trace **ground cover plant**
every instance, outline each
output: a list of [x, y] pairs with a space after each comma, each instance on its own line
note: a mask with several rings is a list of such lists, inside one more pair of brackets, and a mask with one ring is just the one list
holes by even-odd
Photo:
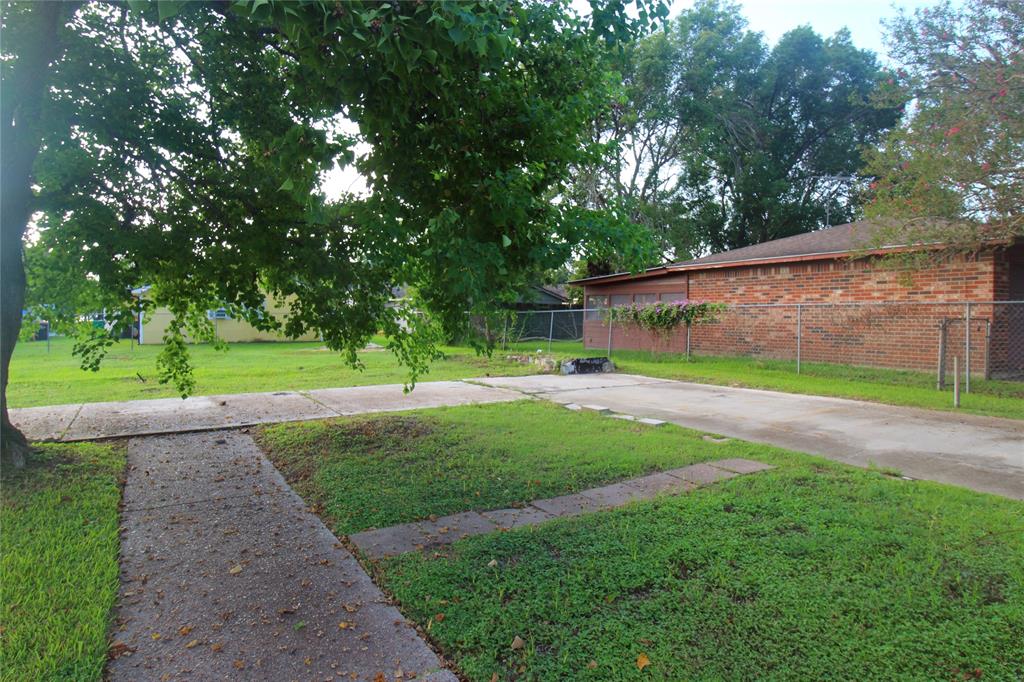
[[0, 680], [100, 680], [107, 655], [107, 634], [118, 585], [118, 508], [124, 459], [123, 450], [100, 444], [42, 445], [25, 469], [4, 468], [2, 480], [3, 500], [0, 510], [0, 565], [3, 569], [0, 584]]
[[291, 485], [326, 518], [334, 531], [339, 535], [473, 509], [486, 510], [522, 505], [534, 499], [560, 495], [658, 470], [669, 469], [716, 457], [744, 457], [757, 447], [736, 441], [723, 446], [707, 442], [694, 432], [668, 431], [588, 413], [575, 413], [545, 401], [527, 401], [423, 410], [401, 414], [274, 425], [261, 429], [258, 442]]
[[[944, 410], [953, 410], [951, 389], [936, 391], [934, 373], [822, 363], [802, 362], [800, 374], [795, 373], [795, 361], [744, 357], [686, 356], [681, 354], [612, 349], [612, 358], [620, 372], [670, 379], [863, 400], [896, 405]], [[1024, 383], [973, 378], [970, 393], [963, 393], [960, 411], [980, 415], [1024, 419]], [[607, 354], [606, 349], [584, 349], [580, 342], [554, 342], [550, 347], [557, 357], [602, 356]], [[518, 352], [548, 351], [547, 341], [512, 344]]]
[[[630, 680], [813, 679], [908, 680], [1020, 679], [1024, 674], [1024, 506], [1019, 502], [925, 481], [909, 481], [768, 447], [755, 447], [748, 456], [778, 465], [778, 469], [732, 479], [682, 495], [637, 503], [627, 507], [459, 541], [444, 554], [406, 554], [374, 565], [378, 577], [445, 655], [470, 680]], [[693, 436], [673, 426], [664, 428], [685, 448]]]
[[[190, 348], [194, 360], [195, 395], [305, 389], [346, 386], [403, 383], [409, 380], [409, 370], [398, 363], [394, 355], [385, 351], [369, 351], [359, 354], [365, 370], [349, 368], [339, 353], [327, 350], [322, 343], [233, 343], [227, 351], [218, 351], [204, 343]], [[72, 340], [63, 338], [51, 340], [49, 353], [45, 342], [22, 343], [15, 349], [8, 393], [12, 408], [55, 404], [174, 397], [180, 395], [172, 385], [158, 383], [155, 360], [162, 347], [157, 345], [132, 346], [125, 340], [112, 348], [97, 372], [80, 370], [80, 360], [71, 354]], [[479, 356], [471, 348], [446, 346], [444, 359], [433, 362], [420, 381], [450, 380], [494, 374], [508, 375], [534, 373], [535, 367], [504, 360], [505, 354], [496, 354], [491, 358]]]

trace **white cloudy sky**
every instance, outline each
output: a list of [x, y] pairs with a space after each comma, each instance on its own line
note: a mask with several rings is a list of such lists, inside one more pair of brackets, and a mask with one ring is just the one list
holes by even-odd
[[[883, 36], [882, 20], [895, 16], [899, 9], [912, 10], [936, 4], [936, 0], [739, 0], [750, 29], [764, 34], [769, 44], [774, 44], [784, 33], [798, 26], [809, 25], [820, 34], [828, 36], [845, 27], [850, 30], [855, 46], [875, 51], [885, 60], [886, 52]], [[337, 197], [344, 192], [362, 192], [366, 186], [353, 168], [336, 169], [325, 177], [324, 187], [329, 196]], [[672, 17], [694, 4], [693, 0], [671, 0]], [[588, 0], [573, 0], [579, 12], [590, 7]]]

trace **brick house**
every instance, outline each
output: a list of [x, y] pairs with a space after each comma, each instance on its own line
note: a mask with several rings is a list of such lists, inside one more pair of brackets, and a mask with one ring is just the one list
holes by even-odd
[[[796, 358], [798, 325], [803, 360], [922, 370], [935, 369], [941, 352], [965, 362], [969, 345], [971, 374], [1024, 375], [1024, 305], [996, 304], [992, 301], [1024, 301], [1024, 243], [996, 244], [975, 254], [951, 256], [922, 270], [899, 270], [877, 261], [881, 255], [911, 248], [899, 245], [868, 249], [871, 225], [862, 222], [842, 225], [678, 263], [671, 263], [636, 274], [623, 273], [577, 280], [573, 284], [584, 287], [587, 312], [584, 327], [584, 347], [685, 352], [688, 346], [697, 354]], [[702, 300], [730, 304], [720, 321], [691, 329], [662, 339], [635, 327], [607, 325], [603, 309], [611, 306], [683, 299]]]

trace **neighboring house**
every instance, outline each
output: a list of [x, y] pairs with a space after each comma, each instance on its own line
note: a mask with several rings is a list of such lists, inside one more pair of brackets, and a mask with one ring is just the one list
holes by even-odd
[[[739, 305], [761, 304], [815, 304], [802, 307], [803, 358], [854, 364], [922, 369], [935, 368], [940, 326], [953, 327], [947, 320], [962, 319], [965, 302], [1024, 301], [1024, 243], [996, 244], [975, 254], [951, 256], [918, 272], [879, 265], [879, 255], [922, 248], [895, 245], [869, 249], [871, 225], [862, 222], [843, 225], [655, 268], [636, 275], [621, 273], [570, 282], [585, 287], [586, 317], [583, 342], [589, 348], [641, 349], [685, 350], [685, 334], [678, 334], [666, 344], [639, 329], [613, 326], [610, 340], [603, 310], [610, 306], [688, 299]], [[724, 315], [720, 322], [691, 330], [691, 349], [698, 353], [794, 358], [795, 305], [782, 309], [750, 308]], [[1024, 370], [1024, 305], [972, 305], [972, 370], [980, 372], [991, 364]], [[947, 328], [944, 339], [951, 346], [967, 333], [962, 323], [950, 336]], [[907, 304], [900, 306], [850, 306], [875, 302]], [[960, 305], [944, 306], [925, 304], [952, 303]]]
[[520, 298], [516, 305], [516, 310], [550, 310], [566, 307], [569, 303], [569, 298], [566, 293], [564, 285], [532, 285]]
[[[258, 330], [244, 320], [233, 318], [225, 308], [207, 311], [207, 317], [213, 322], [218, 338], [226, 342], [270, 342], [293, 341], [315, 341], [319, 339], [319, 334], [311, 332], [296, 339], [292, 339], [277, 333]], [[163, 343], [163, 335], [173, 316], [167, 308], [160, 307], [148, 312], [140, 312], [138, 324], [139, 329], [138, 340], [140, 344], [154, 345]], [[282, 320], [291, 311], [288, 302], [267, 297], [265, 301], [265, 310]], [[132, 290], [135, 297], [144, 297], [149, 290], [148, 285]]]

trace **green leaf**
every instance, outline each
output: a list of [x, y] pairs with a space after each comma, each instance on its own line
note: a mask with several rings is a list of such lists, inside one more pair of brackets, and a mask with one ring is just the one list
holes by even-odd
[[467, 39], [465, 32], [461, 26], [456, 25], [448, 29], [448, 34], [452, 41], [457, 45], [459, 45]]
[[291, 178], [287, 178], [278, 189], [278, 191], [292, 191], [294, 188], [294, 184]]
[[502, 241], [503, 247], [507, 248], [508, 247], [512, 244], [512, 240], [506, 235], [502, 234]]
[[161, 22], [178, 14], [181, 10], [185, 3], [183, 0], [157, 0], [159, 20]]

